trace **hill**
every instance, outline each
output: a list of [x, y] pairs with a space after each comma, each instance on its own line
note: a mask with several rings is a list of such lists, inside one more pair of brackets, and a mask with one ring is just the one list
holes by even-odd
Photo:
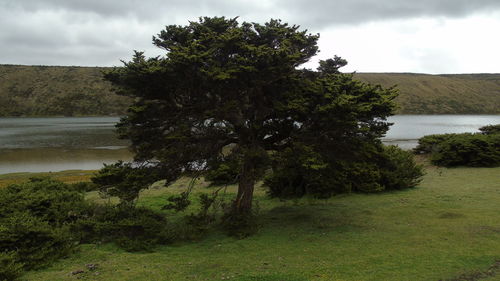
[[399, 106], [399, 113], [408, 114], [500, 114], [500, 74], [468, 74], [436, 75], [403, 73], [360, 73], [355, 75], [359, 80], [373, 84], [379, 84], [384, 87], [388, 87], [396, 85], [400, 92], [399, 96], [396, 100]]
[[[102, 80], [102, 71], [109, 68], [102, 67], [0, 65], [0, 117], [11, 116], [78, 116], [101, 115], [122, 115], [130, 102], [129, 98], [118, 96], [111, 91], [111, 85]], [[385, 87], [396, 86], [400, 91], [400, 95], [396, 100], [399, 106], [398, 114], [500, 114], [500, 74], [472, 74], [438, 75], [403, 73], [356, 73], [355, 77], [362, 81], [374, 84], [379, 84]]]
[[119, 115], [124, 113], [131, 99], [112, 94], [110, 84], [102, 80], [102, 71], [107, 68], [64, 66], [34, 66], [0, 65], [0, 116], [88, 116]]

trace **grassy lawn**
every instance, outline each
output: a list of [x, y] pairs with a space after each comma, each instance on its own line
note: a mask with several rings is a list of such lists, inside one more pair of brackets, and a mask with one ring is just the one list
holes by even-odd
[[[313, 280], [455, 280], [462, 274], [471, 274], [486, 271], [496, 272], [496, 277], [491, 276], [483, 280], [500, 280], [500, 268], [494, 267], [495, 261], [500, 260], [500, 168], [459, 168], [447, 169], [428, 166], [426, 175], [419, 187], [411, 190], [379, 194], [355, 194], [338, 196], [328, 200], [305, 199], [285, 202], [266, 198], [264, 189], [258, 188], [257, 194], [260, 228], [257, 234], [241, 240], [228, 237], [215, 228], [199, 241], [176, 243], [172, 245], [158, 247], [151, 253], [127, 253], [111, 244], [95, 245], [82, 245], [75, 254], [42, 270], [28, 273], [23, 278], [27, 280], [156, 280], [272, 280], [276, 281]], [[187, 180], [183, 180], [168, 188], [155, 187], [142, 193], [139, 204], [158, 209], [165, 202], [165, 195], [180, 191]], [[197, 192], [207, 192], [206, 183], [200, 182], [197, 187]], [[86, 264], [99, 264], [95, 271], [87, 271]], [[82, 274], [72, 275], [75, 270], [84, 270]], [[88, 198], [98, 199], [97, 194], [89, 194]], [[228, 188], [228, 193], [234, 193], [235, 186]], [[0, 183], [8, 179], [0, 177]]]

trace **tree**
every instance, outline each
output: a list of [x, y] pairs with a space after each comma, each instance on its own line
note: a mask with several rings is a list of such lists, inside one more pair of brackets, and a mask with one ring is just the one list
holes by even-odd
[[169, 25], [154, 38], [152, 43], [166, 51], [163, 57], [146, 58], [142, 52], [136, 52], [132, 60], [106, 74], [105, 78], [115, 84], [118, 94], [135, 97], [135, 101], [117, 127], [121, 136], [131, 140], [136, 161], [147, 161], [149, 167], [156, 167], [169, 182], [187, 172], [199, 172], [230, 155], [240, 163], [237, 194], [232, 204], [232, 213], [238, 215], [248, 215], [252, 207], [254, 185], [271, 163], [269, 151], [277, 152], [292, 148], [295, 143], [321, 143], [323, 148], [332, 149], [332, 153], [351, 154], [364, 143], [375, 141], [387, 131], [389, 124], [384, 120], [393, 110], [394, 90], [366, 85], [354, 80], [351, 75], [342, 74], [337, 70], [348, 62], [338, 57], [321, 62], [317, 72], [298, 68], [318, 52], [317, 41], [319, 36], [300, 31], [298, 26], [291, 26], [278, 20], [272, 20], [263, 25], [256, 23], [238, 23], [237, 18], [229, 19], [222, 17], [204, 18], [185, 26]]

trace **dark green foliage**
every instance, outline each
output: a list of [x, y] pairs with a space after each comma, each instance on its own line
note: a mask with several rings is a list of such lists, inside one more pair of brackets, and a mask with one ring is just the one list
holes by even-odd
[[308, 195], [319, 198], [327, 198], [333, 195], [348, 192], [377, 192], [387, 190], [402, 189], [415, 187], [419, 182], [423, 174], [421, 167], [416, 164], [411, 153], [394, 146], [382, 147], [373, 150], [358, 161], [350, 161], [338, 159], [328, 159], [325, 154], [314, 151], [311, 146], [296, 146], [275, 156], [275, 166], [272, 174], [266, 178], [265, 185], [269, 188], [268, 192], [270, 196], [285, 199], [302, 197]]
[[500, 134], [500, 124], [496, 124], [498, 125], [490, 125], [484, 126], [480, 128], [479, 127], [479, 132], [480, 130], [482, 134], [489, 135], [496, 134]]
[[[246, 23], [239, 24], [237, 20], [221, 17], [204, 18], [185, 26], [170, 25], [153, 40], [155, 45], [167, 51], [165, 57], [146, 59], [142, 53], [137, 52], [132, 60], [120, 68], [106, 74], [105, 78], [117, 86], [117, 93], [138, 98], [118, 126], [123, 137], [130, 139], [138, 160], [154, 160], [167, 178], [177, 178], [181, 173], [193, 171], [219, 160], [223, 148], [231, 144], [238, 146], [230, 153], [241, 161], [240, 190], [235, 201], [239, 209], [250, 210], [254, 184], [265, 168], [267, 149], [288, 138], [294, 122], [285, 111], [287, 97], [298, 91], [302, 73], [297, 67], [306, 62], [317, 52], [316, 42], [319, 37], [300, 30], [298, 26], [291, 26], [278, 20], [272, 20], [266, 24]], [[264, 137], [273, 135], [265, 141]]]
[[180, 211], [184, 211], [191, 203], [189, 199], [189, 192], [182, 192], [181, 194], [177, 195], [170, 195], [167, 199], [168, 203], [163, 206], [162, 209], [167, 210], [174, 210], [178, 212]]
[[403, 150], [396, 146], [384, 146], [384, 150], [379, 163], [379, 167], [381, 174], [381, 179], [380, 183], [384, 188], [384, 190], [391, 190], [411, 188], [416, 187], [421, 180], [424, 173], [421, 165], [416, 164], [413, 155], [410, 151]]
[[[142, 52], [136, 52], [131, 61], [104, 76], [112, 82], [118, 94], [134, 97], [135, 101], [117, 127], [121, 137], [129, 139], [137, 161], [147, 161], [161, 172], [168, 182], [177, 178], [184, 173], [203, 172], [215, 182], [230, 182], [236, 177], [238, 181], [238, 191], [231, 207], [227, 208], [224, 223], [231, 229], [251, 229], [253, 193], [256, 181], [261, 179], [270, 166], [270, 153], [294, 154], [289, 149], [301, 146], [306, 154], [313, 153], [312, 157], [300, 156], [300, 167], [306, 167], [294, 181], [308, 180], [306, 188], [318, 197], [328, 197], [339, 192], [355, 190], [371, 191], [383, 189], [379, 184], [383, 176], [371, 156], [379, 147], [379, 138], [385, 134], [391, 124], [385, 118], [394, 112], [393, 99], [398, 95], [395, 89], [361, 83], [348, 74], [339, 73], [339, 69], [348, 63], [338, 56], [321, 62], [317, 71], [298, 68], [318, 52], [317, 41], [319, 37], [277, 20], [272, 20], [264, 24], [242, 22], [222, 17], [204, 17], [185, 26], [169, 25], [152, 40], [155, 45], [166, 51], [164, 56], [146, 58]], [[139, 185], [128, 183], [117, 189], [134, 199], [140, 189]], [[180, 197], [170, 198], [172, 208], [184, 208], [186, 198]], [[237, 164], [224, 166], [225, 159], [238, 159]], [[284, 175], [289, 172], [282, 167], [276, 167], [275, 171], [282, 170]], [[285, 165], [288, 161], [275, 161], [275, 165]], [[324, 173], [336, 175], [324, 178]], [[125, 175], [132, 173], [128, 166]]]
[[203, 194], [199, 194], [199, 202], [200, 206], [197, 213], [191, 213], [185, 217], [186, 224], [191, 228], [191, 232], [188, 236], [192, 239], [201, 237], [209, 229], [210, 225], [216, 221], [216, 212], [220, 206], [217, 205], [218, 201], [217, 191], [216, 193], [210, 195], [202, 193]]
[[16, 252], [18, 259], [17, 261], [23, 264], [25, 269], [31, 269], [40, 267], [48, 264], [53, 261], [70, 253], [74, 247], [76, 242], [66, 226], [56, 227], [38, 217], [35, 217], [28, 213], [18, 212], [2, 220], [0, 231], [0, 251], [7, 251]]
[[473, 134], [466, 133], [464, 134], [456, 134], [438, 144], [438, 149], [431, 154], [431, 161], [435, 164], [441, 166], [468, 166], [479, 167], [483, 166], [488, 167], [496, 166], [500, 165], [500, 134], [493, 135]]
[[113, 242], [122, 248], [128, 251], [138, 251], [151, 250], [155, 245], [169, 243], [173, 238], [173, 234], [169, 228], [165, 217], [161, 214], [146, 208], [141, 208], [126, 206], [100, 206], [96, 205], [91, 210], [88, 216], [78, 221], [72, 228], [73, 232], [78, 233], [79, 239], [83, 242]]
[[23, 265], [17, 261], [19, 260], [17, 253], [13, 252], [0, 252], [0, 281], [13, 281], [18, 280], [22, 273], [22, 269]]
[[87, 205], [83, 198], [83, 194], [74, 190], [70, 186], [60, 182], [45, 178], [34, 178], [29, 182], [22, 184], [11, 185], [0, 190], [0, 252], [10, 251], [16, 253], [16, 262], [21, 263], [27, 269], [35, 268], [45, 265], [58, 258], [69, 254], [77, 242], [69, 230], [68, 226], [76, 221], [86, 213]]
[[211, 185], [218, 185], [233, 184], [237, 183], [241, 165], [238, 160], [234, 159], [225, 159], [225, 161], [216, 162], [209, 165], [207, 173], [205, 175], [205, 179], [211, 182]]
[[76, 191], [66, 184], [47, 178], [32, 178], [30, 181], [22, 184], [16, 184], [0, 189], [0, 220], [7, 219], [18, 213], [22, 213], [27, 216], [31, 216], [54, 226], [60, 226], [66, 223], [70, 223], [76, 220], [81, 212], [85, 211], [87, 205], [84, 200], [82, 193]]
[[418, 140], [418, 144], [416, 148], [414, 148], [414, 152], [418, 154], [424, 154], [437, 152], [439, 149], [439, 144], [449, 139], [454, 137], [454, 134], [436, 134], [432, 135], [428, 135], [423, 137]]
[[106, 196], [115, 196], [119, 198], [122, 205], [133, 205], [138, 197], [140, 191], [149, 187], [149, 186], [160, 178], [156, 175], [156, 170], [145, 166], [140, 166], [134, 167], [132, 163], [127, 163], [120, 161], [111, 165], [104, 164], [104, 168], [100, 169], [97, 174], [93, 177], [91, 179], [94, 184], [98, 186], [99, 190]]
[[472, 166], [477, 167], [484, 166], [488, 167], [500, 165], [500, 133], [498, 133], [500, 125], [489, 125], [480, 128], [481, 133], [446, 134], [425, 136], [419, 139], [419, 145], [413, 150], [417, 153], [431, 154], [431, 161], [435, 164], [441, 166]]
[[240, 239], [242, 239], [254, 234], [258, 231], [257, 217], [257, 213], [254, 209], [249, 212], [243, 212], [245, 213], [234, 211], [236, 210], [227, 209], [224, 214], [222, 218], [221, 225], [226, 233], [230, 236]]
[[[265, 179], [265, 184], [269, 189], [268, 193], [272, 197], [277, 197], [286, 199], [300, 197], [309, 194], [319, 197], [329, 197], [336, 193], [349, 192], [351, 188], [346, 176], [341, 167], [334, 168], [327, 163], [320, 153], [316, 152], [310, 147], [298, 144], [293, 147], [286, 149], [282, 152], [274, 155], [274, 162], [273, 173]], [[332, 176], [325, 177], [328, 173]]]
[[76, 182], [78, 183], [69, 184], [70, 188], [80, 192], [89, 192], [98, 190], [99, 188], [97, 185], [92, 182]]

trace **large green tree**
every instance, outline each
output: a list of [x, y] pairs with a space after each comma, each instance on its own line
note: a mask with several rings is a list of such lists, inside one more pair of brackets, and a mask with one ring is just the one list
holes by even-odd
[[316, 54], [319, 35], [313, 35], [278, 20], [272, 20], [264, 24], [248, 23], [222, 17], [204, 18], [185, 26], [169, 25], [153, 39], [154, 45], [165, 50], [165, 56], [146, 58], [142, 52], [136, 52], [132, 60], [123, 67], [107, 73], [105, 77], [115, 85], [119, 94], [135, 97], [135, 102], [118, 125], [120, 135], [131, 140], [137, 161], [145, 162], [161, 170], [164, 178], [174, 180], [185, 172], [203, 170], [228, 157], [238, 160], [240, 164], [237, 195], [232, 204], [233, 213], [244, 215], [251, 211], [254, 185], [269, 165], [269, 151], [277, 152], [293, 148], [296, 143], [310, 144], [321, 143], [321, 148], [330, 149], [331, 153], [352, 154], [366, 142], [375, 142], [387, 131], [389, 124], [384, 120], [393, 110], [394, 91], [360, 83], [347, 74], [342, 74], [337, 70], [347, 62], [338, 57], [321, 62], [317, 71], [298, 68]]

